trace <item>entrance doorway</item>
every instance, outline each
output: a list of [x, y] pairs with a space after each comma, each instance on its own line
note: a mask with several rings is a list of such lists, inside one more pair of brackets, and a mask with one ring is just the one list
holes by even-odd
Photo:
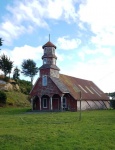
[[52, 100], [53, 110], [59, 110], [59, 98], [53, 98]]

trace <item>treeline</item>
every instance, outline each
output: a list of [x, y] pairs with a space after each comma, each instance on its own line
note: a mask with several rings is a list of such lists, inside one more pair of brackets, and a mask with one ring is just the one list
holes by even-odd
[[[13, 71], [13, 76], [12, 78], [17, 81], [19, 80], [20, 74], [21, 73], [25, 76], [30, 77], [31, 81], [31, 86], [33, 85], [33, 81], [34, 77], [38, 72], [38, 67], [36, 67], [36, 63], [32, 60], [30, 59], [26, 59], [28, 60], [24, 60], [21, 65], [21, 70], [16, 66]], [[0, 57], [0, 69], [4, 74], [5, 79], [7, 76], [10, 78], [10, 75], [14, 66], [14, 62], [10, 60], [11, 59], [6, 56], [8, 55], [2, 54]]]
[[[6, 81], [7, 82], [9, 82], [10, 79], [16, 80], [14, 81], [19, 85], [20, 89], [20, 92], [24, 94], [28, 95], [33, 85], [33, 80], [35, 76], [38, 72], [38, 67], [36, 67], [36, 63], [31, 59], [23, 60], [22, 64], [21, 62], [21, 67], [20, 67], [21, 69], [18, 68], [18, 66], [15, 66], [15, 62], [12, 61], [7, 55], [3, 54], [1, 54], [0, 57], [0, 70], [4, 73], [0, 75], [0, 79]], [[4, 91], [0, 91], [0, 103], [6, 103], [7, 97], [6, 93]], [[22, 74], [27, 77], [30, 77], [30, 83], [29, 81], [21, 80], [20, 77], [21, 73]], [[0, 47], [3, 46], [3, 40], [4, 39], [0, 38]], [[10, 77], [11, 75], [12, 72], [12, 77]]]
[[[14, 80], [18, 80], [20, 75], [20, 73], [21, 73], [25, 76], [30, 77], [31, 81], [31, 87], [33, 83], [33, 79], [34, 77], [38, 72], [38, 67], [36, 67], [36, 63], [31, 59], [26, 59], [28, 60], [24, 60], [21, 65], [21, 71], [19, 70], [17, 66], [14, 68], [13, 74], [13, 78]], [[14, 66], [14, 62], [9, 59], [11, 58], [9, 58], [4, 54], [0, 56], [0, 70], [2, 70], [4, 74], [5, 78], [8, 74], [9, 76], [10, 79], [10, 75]], [[0, 48], [3, 44], [3, 40], [4, 39], [0, 38]]]
[[108, 93], [108, 96], [112, 98], [110, 101], [110, 103], [111, 107], [115, 109], [115, 92], [111, 92], [113, 93]]

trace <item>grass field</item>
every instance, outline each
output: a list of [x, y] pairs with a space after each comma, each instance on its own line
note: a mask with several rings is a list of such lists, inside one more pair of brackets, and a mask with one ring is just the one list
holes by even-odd
[[82, 112], [82, 118], [80, 122], [79, 120], [79, 112], [46, 112], [42, 113], [38, 112], [34, 113], [28, 112], [28, 108], [0, 108], [0, 150], [115, 150], [115, 110], [110, 110], [86, 111]]

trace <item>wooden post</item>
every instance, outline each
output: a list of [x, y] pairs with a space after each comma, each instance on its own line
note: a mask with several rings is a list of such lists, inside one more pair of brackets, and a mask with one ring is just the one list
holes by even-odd
[[52, 97], [50, 97], [50, 108], [52, 112]]
[[82, 94], [80, 90], [80, 111], [79, 118], [79, 122], [81, 119], [81, 106]]
[[63, 111], [63, 94], [61, 97], [61, 111]]
[[39, 99], [40, 107], [40, 111], [41, 109], [41, 96]]
[[33, 98], [31, 98], [31, 102], [32, 112], [34, 110], [33, 107]]

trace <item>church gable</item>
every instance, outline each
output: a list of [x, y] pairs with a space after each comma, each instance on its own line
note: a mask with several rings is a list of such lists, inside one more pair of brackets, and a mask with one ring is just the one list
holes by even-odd
[[55, 94], [61, 95], [62, 93], [61, 89], [58, 87], [57, 86], [54, 82], [54, 81], [51, 80], [53, 79], [48, 76], [46, 76], [47, 79], [45, 80], [48, 80], [44, 82], [47, 82], [48, 83], [44, 83], [43, 79], [44, 80], [43, 78], [45, 77], [39, 78], [38, 80], [30, 93], [31, 96], [37, 95], [41, 96], [44, 95], [48, 95], [49, 97], [54, 95]]

